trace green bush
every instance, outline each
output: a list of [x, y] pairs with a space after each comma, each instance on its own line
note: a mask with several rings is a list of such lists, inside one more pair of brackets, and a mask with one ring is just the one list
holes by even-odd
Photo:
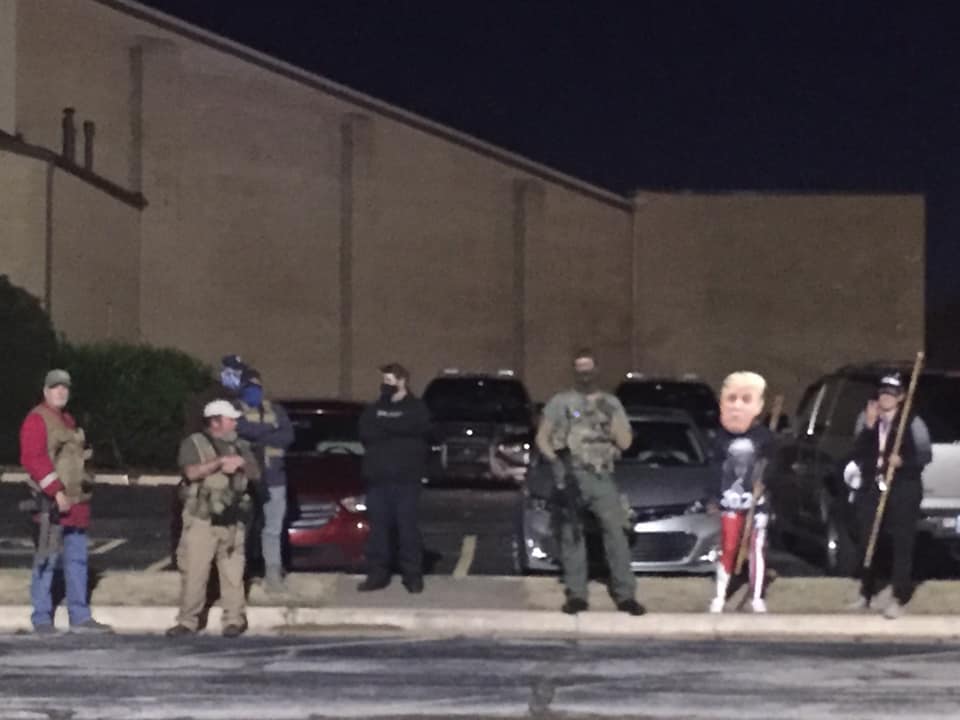
[[26, 291], [12, 284], [5, 275], [0, 275], [0, 463], [17, 464], [19, 454], [19, 428], [27, 412], [42, 399], [43, 378], [49, 368], [56, 349], [56, 337], [49, 318], [39, 301]]
[[176, 350], [113, 342], [102, 342], [78, 345], [63, 343], [57, 355], [57, 365], [69, 370], [73, 380], [70, 408], [85, 432], [94, 450], [94, 466], [103, 468], [169, 470], [176, 467], [176, 454], [183, 432], [186, 405], [191, 397], [207, 389], [213, 381], [211, 369], [189, 355]]

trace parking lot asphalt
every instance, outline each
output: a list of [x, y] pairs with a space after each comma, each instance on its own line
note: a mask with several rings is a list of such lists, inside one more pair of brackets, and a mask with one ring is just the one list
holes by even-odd
[[[425, 487], [421, 500], [421, 523], [428, 573], [446, 575], [509, 575], [514, 573], [513, 536], [518, 491], [513, 488]], [[174, 487], [155, 487], [106, 485], [98, 488], [93, 501], [93, 522], [90, 532], [91, 565], [98, 570], [162, 570], [169, 567]], [[27, 497], [26, 488], [16, 483], [1, 483], [0, 488], [0, 567], [25, 568], [30, 566], [32, 551], [31, 526], [28, 516], [17, 511], [16, 502]], [[788, 554], [774, 552], [772, 565], [780, 572], [790, 575], [818, 573], [815, 567]]]
[[568, 718], [767, 720], [771, 718], [842, 719], [948, 718], [957, 712], [956, 670], [960, 664], [960, 647], [953, 643], [684, 641], [640, 640], [418, 638], [356, 635], [348, 637], [247, 637], [227, 642], [218, 637], [199, 637], [177, 642], [156, 636], [68, 637], [0, 636], [0, 718], [114, 718], [272, 720], [299, 718]]
[[[513, 537], [518, 490], [506, 488], [431, 486], [424, 488], [421, 500], [421, 523], [428, 573], [442, 575], [510, 575], [516, 572], [513, 550]], [[103, 485], [98, 488], [93, 501], [93, 523], [90, 533], [91, 566], [95, 570], [141, 570], [158, 571], [170, 568], [172, 512], [175, 491], [173, 487]], [[0, 482], [0, 568], [28, 568], [32, 555], [31, 523], [28, 516], [19, 512], [16, 507], [18, 501], [27, 497], [26, 487], [18, 483]], [[781, 549], [771, 547], [768, 564], [780, 576], [793, 577], [823, 575], [814, 559], [799, 557]], [[917, 554], [922, 575], [952, 579], [958, 575], [956, 564], [926, 552], [922, 545]]]

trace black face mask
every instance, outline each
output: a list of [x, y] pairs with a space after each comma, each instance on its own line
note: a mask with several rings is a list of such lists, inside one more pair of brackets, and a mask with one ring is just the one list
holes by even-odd
[[385, 402], [391, 400], [398, 390], [397, 386], [385, 383], [380, 385], [380, 400]]
[[596, 372], [593, 370], [589, 370], [585, 371], [575, 371], [575, 386], [577, 390], [585, 394], [593, 393], [597, 389], [596, 380]]

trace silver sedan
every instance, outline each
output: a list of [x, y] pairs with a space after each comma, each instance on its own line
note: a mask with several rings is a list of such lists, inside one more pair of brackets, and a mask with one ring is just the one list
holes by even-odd
[[[708, 573], [714, 570], [718, 554], [720, 527], [719, 514], [707, 514], [707, 504], [716, 494], [716, 475], [711, 467], [705, 439], [688, 415], [683, 412], [652, 408], [631, 410], [630, 418], [635, 440], [617, 464], [615, 475], [625, 502], [630, 508], [632, 567], [635, 572], [664, 573]], [[555, 531], [551, 482], [535, 481], [532, 474], [521, 497], [514, 543], [516, 565], [520, 572], [556, 572], [560, 565], [560, 554]], [[587, 512], [583, 522], [591, 559], [602, 562], [602, 546], [594, 519]], [[542, 466], [533, 472], [548, 475], [549, 469]]]

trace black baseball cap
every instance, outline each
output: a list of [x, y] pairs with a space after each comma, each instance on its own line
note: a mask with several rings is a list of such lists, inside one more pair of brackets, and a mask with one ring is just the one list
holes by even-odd
[[221, 361], [222, 367], [237, 370], [244, 370], [247, 366], [240, 355], [235, 354], [224, 355]]
[[900, 374], [895, 372], [883, 375], [880, 380], [878, 386], [878, 392], [882, 393], [886, 392], [898, 395], [903, 392], [903, 384]]

